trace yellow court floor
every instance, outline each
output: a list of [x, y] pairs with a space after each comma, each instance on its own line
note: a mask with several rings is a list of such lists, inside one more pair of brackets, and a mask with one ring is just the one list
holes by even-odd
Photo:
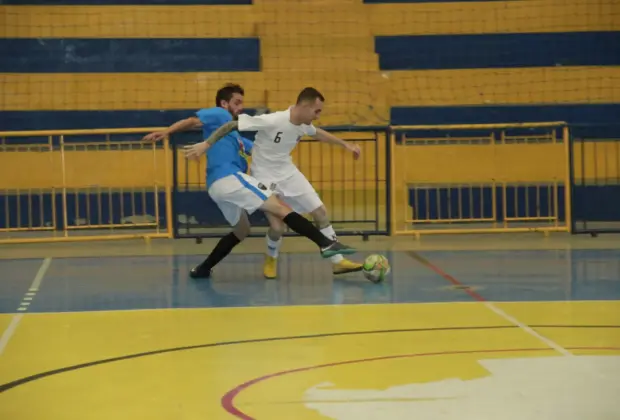
[[[555, 418], [578, 418], [615, 419], [620, 411], [618, 400], [620, 365], [620, 327], [620, 302], [498, 303], [491, 310], [483, 303], [371, 305], [271, 308], [158, 310], [26, 315], [3, 357], [1, 379], [5, 387], [0, 395], [0, 416], [6, 419], [228, 419], [308, 419], [409, 418], [413, 411], [435, 418], [552, 418], [535, 416], [541, 398], [549, 409], [545, 415], [563, 415]], [[11, 314], [0, 318], [5, 326]]]
[[[257, 419], [565, 419], [612, 420], [620, 418], [620, 264], [618, 249], [549, 248], [545, 250], [515, 249], [406, 251], [382, 249], [392, 263], [392, 274], [383, 285], [369, 284], [354, 274], [338, 280], [329, 275], [329, 266], [318, 268], [315, 254], [295, 253], [283, 255], [279, 280], [259, 279], [261, 254], [235, 254], [211, 280], [197, 282], [186, 278], [186, 270], [199, 256], [179, 255], [54, 258], [48, 263], [36, 258], [0, 260], [2, 299], [0, 321], [0, 418], [14, 420]], [[28, 301], [28, 310], [10, 310], [12, 303], [21, 308]], [[34, 277], [42, 279], [32, 288]]]

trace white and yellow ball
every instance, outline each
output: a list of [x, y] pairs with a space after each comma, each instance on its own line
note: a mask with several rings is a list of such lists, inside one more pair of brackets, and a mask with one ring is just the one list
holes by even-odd
[[383, 281], [390, 271], [390, 265], [388, 259], [382, 255], [377, 254], [374, 254], [367, 256], [364, 262], [362, 271], [365, 278], [375, 283], [379, 283]]

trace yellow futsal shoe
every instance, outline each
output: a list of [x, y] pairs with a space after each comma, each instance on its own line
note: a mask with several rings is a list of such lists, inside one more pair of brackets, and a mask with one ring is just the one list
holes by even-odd
[[363, 264], [350, 261], [351, 260], [343, 259], [342, 261], [333, 264], [333, 273], [334, 275], [350, 273], [355, 272], [362, 271], [363, 267]]
[[266, 255], [265, 258], [263, 269], [263, 273], [265, 278], [270, 279], [275, 279], [277, 276], [277, 258]]

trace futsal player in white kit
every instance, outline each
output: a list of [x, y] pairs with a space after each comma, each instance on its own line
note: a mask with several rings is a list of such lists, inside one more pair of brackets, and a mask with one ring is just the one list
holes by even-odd
[[[358, 158], [360, 154], [359, 146], [344, 141], [313, 125], [313, 121], [319, 118], [325, 99], [321, 93], [314, 88], [308, 87], [301, 91], [295, 104], [286, 110], [258, 116], [240, 114], [237, 121], [233, 121], [217, 130], [212, 136], [223, 136], [232, 130], [257, 131], [252, 152], [251, 175], [269, 188], [286, 204], [298, 213], [310, 213], [317, 226], [325, 236], [336, 239], [336, 235], [329, 219], [326, 207], [311, 184], [292, 161], [291, 153], [303, 136], [310, 136], [320, 141], [339, 145], [353, 153], [354, 158]], [[264, 264], [264, 276], [268, 278], [277, 278], [277, 259], [286, 227], [282, 220], [266, 212], [270, 225], [267, 235], [267, 251]], [[341, 254], [331, 257], [334, 274], [348, 273], [362, 270], [362, 264], [345, 259]]]

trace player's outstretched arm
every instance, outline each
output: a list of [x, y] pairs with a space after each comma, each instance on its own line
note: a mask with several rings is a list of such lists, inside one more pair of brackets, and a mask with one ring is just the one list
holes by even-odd
[[220, 140], [231, 132], [237, 129], [238, 125], [238, 121], [230, 121], [225, 124], [221, 126], [212, 133], [205, 141], [209, 146], [214, 144]]
[[199, 128], [203, 125], [199, 118], [195, 117], [191, 117], [178, 121], [166, 129], [162, 131], [154, 132], [144, 136], [142, 140], [146, 142], [155, 142], [161, 140], [167, 136], [176, 132]]
[[205, 141], [192, 145], [184, 146], [186, 158], [197, 159], [208, 150], [209, 147], [226, 136], [228, 134], [233, 131], [237, 129], [238, 125], [237, 121], [230, 121], [216, 129]]
[[331, 144], [340, 145], [354, 154], [354, 158], [357, 159], [361, 153], [361, 149], [358, 145], [351, 143], [345, 141], [320, 128], [316, 128], [316, 134], [312, 137], [322, 142]]

